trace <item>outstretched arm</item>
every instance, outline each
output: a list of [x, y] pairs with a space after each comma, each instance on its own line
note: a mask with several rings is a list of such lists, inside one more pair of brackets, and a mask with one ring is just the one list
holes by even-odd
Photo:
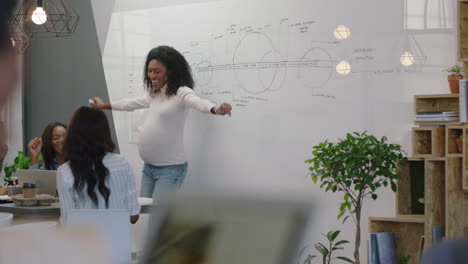
[[95, 106], [100, 109], [112, 109], [110, 102], [109, 104], [104, 103], [102, 99], [99, 97], [93, 97], [92, 99], [94, 103], [90, 103], [90, 104]]
[[212, 114], [223, 115], [227, 114], [231, 115], [231, 110], [232, 108], [230, 104], [224, 103], [219, 106], [217, 106], [213, 103], [205, 99], [201, 98], [194, 93], [193, 90], [187, 87], [182, 87], [178, 89], [177, 95], [186, 107], [192, 108], [201, 112], [211, 112]]
[[150, 95], [145, 95], [145, 96], [134, 98], [121, 100], [116, 102], [110, 103], [104, 103], [102, 99], [98, 97], [94, 97], [91, 99], [95, 102], [90, 104], [93, 105], [101, 109], [108, 109], [124, 111], [132, 111], [137, 109], [148, 108], [150, 104], [152, 99]]
[[224, 115], [229, 114], [227, 115], [231, 116], [231, 112], [232, 108], [230, 104], [226, 103], [222, 103], [219, 107], [214, 107], [209, 111], [212, 113], [218, 115]]

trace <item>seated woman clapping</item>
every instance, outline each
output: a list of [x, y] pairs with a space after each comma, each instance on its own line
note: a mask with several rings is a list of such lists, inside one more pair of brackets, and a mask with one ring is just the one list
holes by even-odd
[[[47, 125], [47, 126], [44, 130], [41, 138], [35, 138], [31, 140], [28, 144], [28, 148], [31, 155], [30, 169], [56, 170], [65, 160], [63, 152], [63, 145], [67, 130], [65, 125], [59, 122], [54, 122]], [[43, 157], [43, 161], [39, 161], [39, 157], [42, 152]]]
[[69, 124], [64, 146], [64, 153], [67, 161], [57, 170], [57, 181], [62, 221], [66, 224], [68, 214], [71, 210], [82, 209], [124, 209], [129, 212], [131, 224], [136, 223], [139, 217], [140, 209], [136, 192], [135, 181], [132, 169], [125, 158], [112, 152], [115, 146], [111, 138], [109, 123], [103, 111], [95, 107], [89, 106], [82, 106], [75, 112]]

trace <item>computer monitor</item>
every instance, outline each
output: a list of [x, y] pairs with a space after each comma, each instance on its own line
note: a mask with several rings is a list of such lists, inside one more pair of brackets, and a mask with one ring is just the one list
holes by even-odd
[[37, 192], [39, 194], [46, 194], [51, 195], [57, 197], [57, 187], [56, 170], [17, 170], [16, 173], [20, 187], [24, 183], [32, 183], [36, 184]]
[[247, 263], [264, 264], [283, 264], [292, 263], [296, 259], [302, 237], [311, 212], [311, 205], [289, 201], [244, 199], [223, 198], [217, 197], [203, 198], [187, 196], [182, 197], [178, 196], [175, 201], [161, 202], [155, 208], [150, 220], [149, 238], [146, 244], [143, 257], [140, 263], [176, 264], [215, 264], [219, 263], [228, 264]]

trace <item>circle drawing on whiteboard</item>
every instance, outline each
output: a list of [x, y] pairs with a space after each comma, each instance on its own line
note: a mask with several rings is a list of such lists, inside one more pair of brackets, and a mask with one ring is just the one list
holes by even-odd
[[301, 59], [299, 65], [298, 73], [298, 77], [307, 87], [314, 88], [320, 88], [324, 86], [330, 79], [332, 75], [334, 67], [330, 54], [324, 49], [319, 47], [315, 47], [308, 50]]
[[201, 89], [202, 92], [213, 92], [213, 88], [209, 86], [213, 78], [212, 63], [208, 60], [206, 55], [202, 53], [192, 53], [185, 56], [190, 65], [190, 66], [195, 84], [196, 87]]
[[269, 91], [274, 91], [280, 89], [285, 80], [286, 74], [286, 63], [281, 55], [277, 52], [271, 39], [265, 34], [258, 32], [251, 32], [244, 36], [239, 42], [233, 54], [233, 62], [232, 67], [236, 78], [241, 89], [248, 93], [255, 94], [260, 94]]
[[[285, 81], [286, 69], [284, 62], [282, 63], [284, 60], [281, 55], [273, 51], [269, 51], [262, 57], [261, 61], [261, 65], [265, 66], [258, 69], [258, 77], [264, 89], [272, 91], [278, 90], [282, 86], [284, 81]], [[267, 65], [274, 68], [266, 67]]]
[[194, 76], [194, 79], [195, 83], [201, 87], [205, 87], [211, 82], [213, 75], [212, 67], [211, 63], [207, 60], [205, 60], [195, 65], [192, 67]]

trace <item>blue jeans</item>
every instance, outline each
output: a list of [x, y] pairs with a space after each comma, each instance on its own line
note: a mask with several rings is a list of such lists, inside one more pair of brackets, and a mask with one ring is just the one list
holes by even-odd
[[158, 201], [162, 195], [172, 192], [177, 191], [181, 186], [185, 178], [187, 171], [187, 161], [186, 163], [177, 165], [161, 166], [156, 166], [145, 163], [143, 168], [142, 175], [141, 187], [140, 196], [145, 197], [153, 198], [153, 201]]

